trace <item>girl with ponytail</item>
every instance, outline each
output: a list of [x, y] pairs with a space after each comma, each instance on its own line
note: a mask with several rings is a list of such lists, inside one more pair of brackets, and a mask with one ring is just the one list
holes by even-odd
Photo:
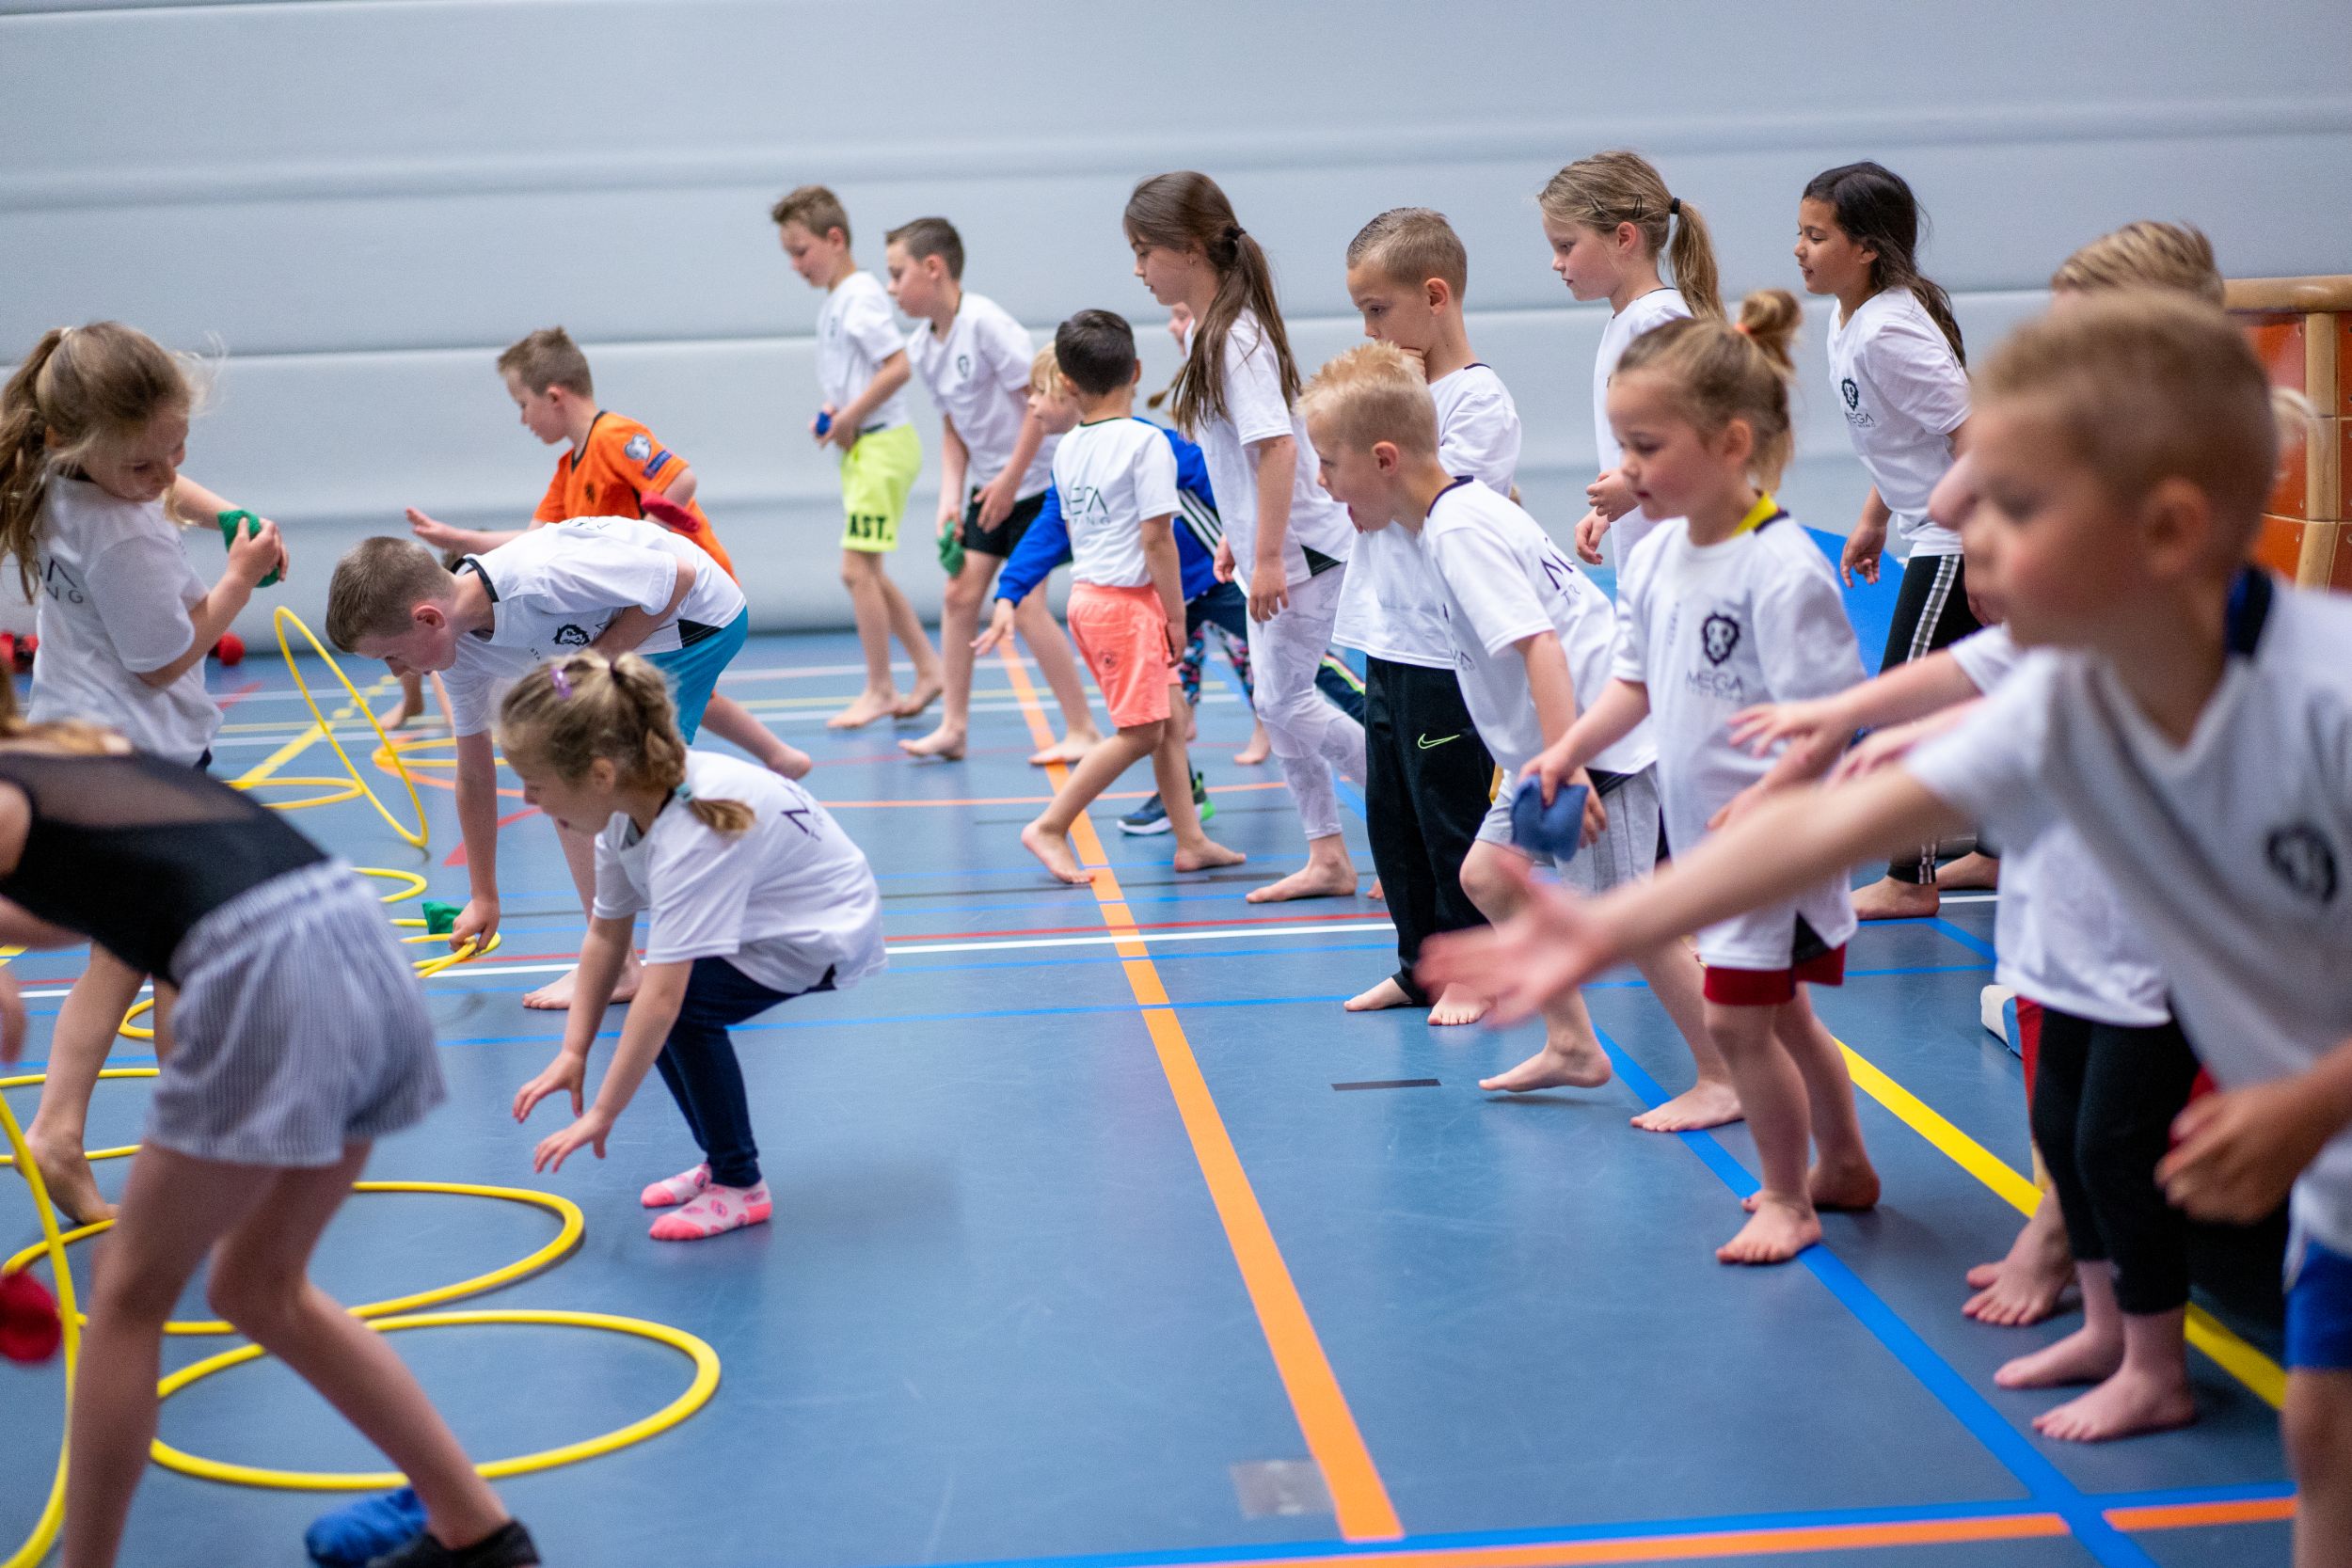
[[1316, 483], [1316, 456], [1295, 405], [1300, 388], [1265, 253], [1239, 223], [1223, 191], [1206, 175], [1186, 171], [1151, 177], [1135, 187], [1122, 217], [1138, 276], [1161, 306], [1185, 308], [1193, 324], [1173, 396], [1176, 422], [1202, 447], [1224, 531], [1216, 557], [1219, 580], [1245, 579], [1256, 705], [1310, 842], [1307, 867], [1248, 895], [1250, 902], [1356, 894], [1357, 877], [1342, 833], [1334, 774], [1365, 783], [1365, 746], [1362, 726], [1319, 695], [1315, 679], [1332, 631], [1355, 532], [1346, 512]]
[[[1919, 273], [1916, 253], [1924, 217], [1908, 183], [1883, 166], [1867, 162], [1828, 169], [1805, 185], [1795, 257], [1809, 292], [1836, 300], [1828, 341], [1834, 393], [1872, 487], [1841, 557], [1843, 578], [1876, 582], [1890, 527], [1905, 542], [1907, 557], [1881, 669], [1890, 669], [1945, 647], [1980, 627], [1971, 609], [1960, 533], [1929, 516], [1929, 497], [1956, 460], [1968, 417], [1969, 392], [1963, 340], [1946, 291]], [[1856, 895], [1856, 911], [1864, 920], [1933, 915], [1939, 905], [1934, 845], [1895, 858], [1884, 879]]]
[[[771, 1214], [741, 1074], [727, 1029], [803, 992], [844, 989], [884, 966], [878, 887], [865, 856], [802, 786], [748, 761], [687, 749], [660, 670], [638, 655], [586, 652], [535, 667], [509, 691], [500, 711], [499, 744], [530, 800], [569, 832], [596, 835], [595, 908], [562, 1049], [548, 1068], [517, 1092], [512, 1111], [518, 1123], [546, 1097], [567, 1092], [575, 1120], [536, 1146], [534, 1169], [552, 1172], [584, 1144], [603, 1158], [608, 1133], [650, 1069], [658, 1069], [705, 1158], [692, 1168], [644, 1188], [642, 1206], [665, 1211], [649, 1232], [658, 1241], [691, 1241], [766, 1222]], [[586, 1060], [630, 946], [638, 911], [651, 911], [643, 979], [593, 1106], [585, 1102]]]
[[[1629, 344], [1663, 322], [1694, 316], [1725, 320], [1710, 231], [1696, 207], [1674, 196], [1654, 166], [1635, 151], [1612, 150], [1580, 160], [1561, 169], [1537, 197], [1542, 227], [1553, 252], [1552, 267], [1579, 301], [1606, 298], [1613, 312], [1596, 355], [1593, 406], [1600, 475], [1587, 489], [1590, 509], [1576, 528], [1576, 547], [1586, 562], [1600, 564], [1602, 537], [1614, 532], [1619, 570], [1652, 526], [1618, 473], [1622, 454], [1610, 424], [1606, 406], [1609, 379]], [[1661, 257], [1675, 280], [1670, 286], [1661, 274]]]

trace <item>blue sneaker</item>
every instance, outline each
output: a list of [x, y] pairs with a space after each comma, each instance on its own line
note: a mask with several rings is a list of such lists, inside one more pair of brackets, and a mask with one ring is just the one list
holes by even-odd
[[[1122, 832], [1139, 836], [1168, 833], [1171, 829], [1161, 796], [1156, 792], [1135, 811], [1119, 819], [1119, 825]], [[1216, 807], [1209, 798], [1201, 774], [1197, 769], [1192, 772], [1193, 796], [1199, 820], [1204, 825], [1216, 816]]]
[[305, 1533], [305, 1546], [313, 1561], [328, 1568], [362, 1568], [375, 1560], [405, 1546], [426, 1530], [426, 1511], [413, 1489], [405, 1487], [392, 1492], [373, 1496], [317, 1518]]

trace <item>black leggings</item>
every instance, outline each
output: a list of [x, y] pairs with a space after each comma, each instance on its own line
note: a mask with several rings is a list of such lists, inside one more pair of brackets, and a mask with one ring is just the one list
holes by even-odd
[[2154, 1180], [2154, 1168], [2169, 1148], [2170, 1124], [2187, 1102], [2199, 1065], [2178, 1023], [2135, 1029], [2099, 1023], [2043, 1006], [2031, 1112], [2034, 1135], [2057, 1191], [2072, 1250], [2078, 1262], [2109, 1261], [2115, 1266], [2117, 1301], [2124, 1312], [2144, 1316], [2178, 1308], [2188, 1301], [2188, 1231], [2185, 1216], [2169, 1203]]
[[[1967, 599], [1964, 563], [1962, 556], [1913, 556], [1905, 565], [1882, 661], [1882, 673], [1944, 648], [1981, 627]], [[1910, 883], [1933, 883], [1935, 867], [1935, 846], [1931, 843], [1914, 853], [1895, 858], [1888, 864], [1889, 878]]]

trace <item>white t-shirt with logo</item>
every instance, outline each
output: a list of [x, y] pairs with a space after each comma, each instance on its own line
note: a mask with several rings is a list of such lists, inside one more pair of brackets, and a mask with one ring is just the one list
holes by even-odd
[[[651, 911], [644, 958], [649, 965], [721, 957], [758, 984], [782, 992], [804, 992], [831, 973], [834, 989], [846, 989], [886, 965], [878, 887], [866, 859], [820, 803], [796, 784], [745, 760], [689, 750], [684, 788], [666, 804], [642, 836], [627, 813], [613, 816], [597, 838], [595, 913], [598, 919], [618, 919]], [[755, 824], [742, 835], [727, 836], [706, 825], [689, 808], [688, 797], [736, 800], [753, 808]]]
[[[1403, 527], [1393, 526], [1357, 536], [1331, 640], [1381, 659], [1433, 669], [1454, 668], [1455, 654], [1439, 594], [1419, 541]], [[1438, 417], [1438, 462], [1450, 476], [1472, 478], [1507, 498], [1521, 447], [1521, 425], [1514, 404], [1497, 372], [1478, 362], [1431, 383], [1430, 390]]]
[[1254, 444], [1288, 435], [1295, 441], [1296, 464], [1283, 549], [1286, 585], [1297, 584], [1312, 575], [1305, 552], [1311, 549], [1328, 562], [1345, 562], [1356, 539], [1346, 510], [1321, 488], [1317, 475], [1318, 460], [1302, 420], [1282, 395], [1279, 362], [1254, 313], [1244, 309], [1227, 333], [1222, 355], [1226, 416], [1208, 420], [1194, 436], [1201, 447], [1224, 531], [1235, 560], [1237, 579], [1247, 580], [1254, 564], [1258, 507], [1255, 460], [1248, 449]]
[[[1596, 702], [1612, 679], [1617, 622], [1609, 598], [1557, 548], [1531, 515], [1481, 482], [1462, 479], [1436, 498], [1423, 523], [1421, 542], [1430, 560], [1456, 657], [1455, 666], [1464, 702], [1488, 751], [1509, 782], [1545, 745], [1520, 641], [1549, 632], [1557, 636], [1565, 657], [1579, 712]], [[1635, 773], [1657, 760], [1646, 721], [1590, 761], [1593, 767], [1618, 773]]]
[[[987, 297], [966, 291], [944, 338], [937, 336], [928, 323], [919, 323], [905, 342], [912, 368], [968, 450], [967, 486], [973, 490], [993, 482], [1010, 460], [1024, 422], [1034, 349], [1028, 332], [1009, 313]], [[1053, 439], [1047, 438], [1020, 480], [1017, 499], [1040, 494], [1049, 482]]]
[[[1604, 329], [1596, 358], [1594, 375], [1594, 415], [1599, 472], [1611, 472], [1620, 466], [1624, 457], [1606, 409], [1609, 382], [1627, 348], [1638, 337], [1669, 321], [1690, 317], [1692, 312], [1678, 289], [1663, 286], [1629, 301], [1624, 309], [1613, 314]], [[1615, 559], [1621, 571], [1634, 547], [1658, 526], [1638, 505], [1613, 522], [1610, 531], [1615, 544]]]
[[1953, 461], [1951, 435], [1969, 416], [1969, 391], [1966, 374], [1942, 331], [1909, 288], [1887, 289], [1865, 301], [1848, 321], [1839, 319], [1834, 307], [1828, 344], [1834, 388], [1857, 453], [1892, 515], [1891, 532], [1907, 544], [1907, 554], [1933, 557], [1961, 554], [1960, 534], [1927, 517], [1929, 497]]
[[[822, 399], [836, 409], [846, 407], [870, 385], [882, 363], [893, 354], [910, 347], [897, 325], [895, 310], [882, 285], [870, 273], [855, 272], [827, 293], [818, 321], [817, 358]], [[909, 422], [902, 391], [894, 393], [866, 416], [863, 429], [869, 432]]]
[[535, 527], [488, 552], [465, 558], [458, 570], [478, 573], [492, 600], [492, 626], [457, 639], [457, 660], [444, 676], [456, 735], [479, 734], [489, 727], [496, 687], [542, 661], [588, 647], [624, 608], [659, 615], [675, 594], [679, 562], [691, 562], [696, 578], [677, 610], [633, 650], [647, 656], [673, 651], [729, 626], [746, 608], [740, 589], [698, 545], [653, 521], [600, 516]]
[[[2178, 1015], [2201, 1058], [2226, 1089], [2298, 1076], [2352, 1037], [2352, 600], [2294, 590], [2249, 571], [2233, 600], [2226, 670], [2185, 745], [2176, 745], [2149, 721], [2110, 667], [2089, 652], [2035, 650], [1968, 721], [1912, 752], [1903, 766], [1957, 811], [1984, 824], [2005, 847], [2024, 844], [2060, 820], [2070, 822], [2162, 963]], [[2330, 1249], [2352, 1255], [2352, 1129], [2334, 1136], [2295, 1185], [2294, 1219]]]
[[[1996, 979], [2028, 999], [2079, 1018], [2127, 1028], [2159, 1027], [2170, 1019], [2165, 976], [2148, 942], [2072, 828], [2060, 822], [2022, 847], [2002, 846], [2001, 893], [1995, 918]], [[1949, 648], [1956, 662], [1980, 691], [1994, 691], [2025, 657], [2003, 626], [1973, 633]]]
[[1054, 458], [1053, 476], [1073, 554], [1072, 581], [1115, 587], [1147, 586], [1152, 583], [1140, 527], [1145, 519], [1173, 515], [1179, 505], [1178, 471], [1173, 451], [1161, 429], [1138, 418], [1116, 417], [1081, 424], [1063, 436]]
[[84, 718], [115, 729], [135, 747], [177, 762], [193, 764], [208, 750], [221, 721], [220, 709], [206, 690], [202, 658], [166, 688], [150, 687], [139, 675], [165, 668], [188, 652], [196, 637], [190, 611], [207, 594], [162, 502], [122, 501], [87, 480], [57, 477], [47, 485], [38, 527], [38, 551], [41, 591], [36, 617], [40, 654], [34, 666], [28, 717], [35, 721]]
[[[1692, 544], [1686, 518], [1661, 525], [1636, 550], [1619, 578], [1616, 677], [1645, 685], [1657, 748], [1661, 796], [1668, 840], [1677, 853], [1686, 853], [1708, 836], [1708, 818], [1772, 766], [1729, 739], [1728, 721], [1744, 707], [1831, 696], [1864, 678], [1859, 652], [1834, 570], [1804, 529], [1783, 512], [1720, 543], [1703, 547]], [[1698, 953], [1708, 963], [1735, 969], [1775, 971], [1789, 967], [1799, 919], [1828, 947], [1845, 943], [1855, 927], [1847, 878], [1825, 879], [1793, 899], [1706, 928], [1698, 934]]]

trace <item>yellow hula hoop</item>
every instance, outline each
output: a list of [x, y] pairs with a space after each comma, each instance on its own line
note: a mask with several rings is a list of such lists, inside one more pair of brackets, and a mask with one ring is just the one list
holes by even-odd
[[151, 996], [135, 1003], [125, 1014], [118, 1031], [121, 1037], [134, 1039], [151, 1041], [156, 1037], [152, 1028], [135, 1025], [132, 1021], [142, 1014], [151, 1013], [155, 1003]]
[[[686, 1331], [643, 1320], [602, 1313], [542, 1309], [494, 1309], [410, 1315], [375, 1320], [371, 1326], [385, 1333], [405, 1329], [497, 1323], [549, 1325], [593, 1329], [642, 1338], [679, 1351], [693, 1363], [694, 1374], [687, 1390], [653, 1415], [601, 1436], [476, 1466], [483, 1478], [494, 1480], [545, 1471], [617, 1451], [679, 1425], [710, 1400], [720, 1381], [720, 1358], [707, 1343]], [[398, 1472], [325, 1472], [282, 1470], [226, 1463], [187, 1454], [156, 1438], [151, 1455], [162, 1466], [195, 1478], [262, 1488], [320, 1492], [373, 1491], [403, 1485], [405, 1479]], [[247, 1345], [201, 1360], [166, 1377], [157, 1388], [162, 1400], [203, 1378], [263, 1355], [262, 1347]]]
[[265, 779], [247, 781], [230, 781], [231, 787], [252, 790], [277, 786], [305, 786], [326, 789], [328, 793], [292, 800], [267, 802], [274, 810], [292, 811], [341, 803], [358, 798], [364, 790], [357, 777], [341, 779], [328, 777], [274, 776]]
[[[156, 1077], [159, 1069], [151, 1067], [103, 1069], [99, 1076], [101, 1081]], [[46, 1072], [34, 1072], [0, 1078], [0, 1090], [17, 1087], [36, 1086], [46, 1083]], [[134, 1145], [87, 1151], [85, 1157], [92, 1162], [128, 1157], [135, 1153], [139, 1146]], [[0, 1155], [0, 1167], [15, 1166], [16, 1162], [14, 1155]], [[12, 1259], [8, 1268], [16, 1266]]]
[[[354, 1184], [354, 1193], [425, 1194], [490, 1198], [541, 1208], [557, 1216], [561, 1225], [555, 1237], [524, 1258], [456, 1283], [348, 1308], [352, 1317], [371, 1321], [453, 1303], [521, 1281], [554, 1266], [576, 1249], [584, 1231], [584, 1216], [576, 1204], [557, 1195], [512, 1187], [425, 1181], [362, 1181]], [[236, 1332], [231, 1324], [219, 1321], [173, 1321], [167, 1323], [164, 1332], [174, 1337], [219, 1337]], [[62, 1233], [58, 1243], [64, 1248], [110, 1229], [114, 1222], [106, 1219]], [[49, 1249], [44, 1242], [29, 1246], [0, 1264], [0, 1274], [17, 1272]]]
[[429, 884], [425, 877], [416, 872], [405, 869], [353, 866], [352, 870], [361, 878], [404, 881], [407, 885], [381, 897], [379, 902], [393, 903], [422, 895], [428, 888]]
[[339, 663], [307, 625], [288, 607], [278, 606], [273, 618], [278, 644], [296, 686], [325, 737], [382, 816], [403, 839], [421, 849], [428, 845], [429, 824], [413, 779], [395, 751], [393, 757], [394, 768], [405, 787], [417, 816], [418, 828], [411, 831], [396, 817], [365, 781], [358, 768], [351, 759], [300, 673], [288, 640], [287, 626], [296, 627], [351, 696], [352, 702], [384, 748], [391, 750], [391, 739]]
[[[27, 1180], [43, 1235], [40, 1249], [50, 1257], [56, 1280], [56, 1293], [62, 1323], [65, 1392], [68, 1412], [72, 1409], [80, 1345], [80, 1319], [56, 1213], [19, 1125], [4, 1099], [0, 1099], [0, 1127], [11, 1152], [10, 1157]], [[45, 1558], [60, 1530], [64, 1513], [70, 1427], [60, 1445], [56, 1465], [45, 1502], [25, 1543], [0, 1563], [0, 1568], [32, 1568]]]
[[[501, 933], [493, 933], [486, 943], [478, 943], [477, 939], [470, 939], [462, 946], [448, 953], [414, 961], [412, 965], [420, 979], [432, 978], [450, 969], [497, 950], [501, 942]], [[440, 940], [429, 932], [423, 937], [403, 938], [403, 942], [414, 942], [423, 940]]]

